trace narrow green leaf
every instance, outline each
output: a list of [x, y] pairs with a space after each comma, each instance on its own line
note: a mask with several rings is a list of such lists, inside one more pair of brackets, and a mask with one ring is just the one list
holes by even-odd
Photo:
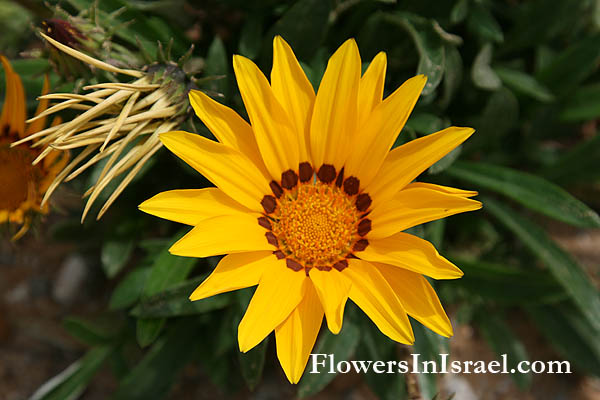
[[269, 339], [268, 337], [251, 350], [246, 353], [238, 352], [242, 375], [249, 389], [253, 391], [260, 382], [262, 377], [264, 366], [267, 347], [268, 347]]
[[583, 203], [558, 186], [538, 176], [504, 167], [489, 164], [458, 161], [445, 171], [453, 176], [470, 182], [480, 187], [498, 192], [536, 211], [556, 219], [575, 226], [587, 228], [600, 228], [600, 216]]
[[600, 168], [598, 168], [598, 159], [600, 159], [600, 135], [596, 135], [591, 139], [586, 141], [576, 146], [559, 159], [556, 163], [548, 168], [544, 172], [544, 176], [557, 181], [571, 184], [575, 182], [597, 180], [600, 176]]
[[469, 0], [458, 0], [452, 8], [450, 15], [450, 20], [452, 24], [457, 24], [463, 21], [467, 17], [469, 10]]
[[440, 102], [443, 108], [447, 107], [454, 97], [460, 87], [463, 75], [463, 62], [459, 51], [454, 46], [446, 45], [445, 48], [445, 67], [443, 83], [444, 92]]
[[[448, 343], [446, 339], [424, 327], [424, 326], [417, 322], [412, 324], [413, 331], [415, 336], [415, 342], [412, 350], [413, 354], [419, 354], [420, 361], [435, 361], [437, 365], [441, 367], [442, 361], [441, 354], [448, 354]], [[432, 399], [439, 391], [437, 381], [437, 374], [431, 373], [421, 373], [417, 375], [417, 379], [421, 393], [425, 399]]]
[[261, 51], [262, 42], [263, 18], [262, 14], [254, 14], [247, 17], [240, 34], [239, 53], [244, 56], [251, 59], [256, 59]]
[[[583, 371], [600, 377], [600, 351], [598, 347], [600, 331], [591, 326], [588, 320], [571, 307], [540, 306], [538, 307], [526, 307], [528, 314], [537, 325], [539, 330], [548, 340], [551, 344], [564, 358], [569, 360]], [[565, 365], [563, 369], [565, 373]]]
[[91, 345], [97, 345], [106, 344], [115, 339], [120, 332], [123, 326], [123, 319], [113, 315], [104, 315], [93, 318], [73, 317], [68, 317], [63, 321], [63, 325], [68, 332], [77, 339], [86, 344]]
[[600, 34], [597, 33], [579, 41], [565, 50], [548, 66], [539, 72], [536, 77], [541, 83], [551, 87], [555, 93], [565, 93], [572, 89], [595, 71], [600, 61], [600, 46], [597, 45], [600, 40]]
[[524, 345], [506, 324], [503, 320], [492, 314], [486, 313], [481, 313], [477, 318], [478, 324], [487, 342], [499, 358], [505, 355], [508, 369], [511, 373], [511, 376], [522, 390], [530, 387], [532, 378], [530, 373], [525, 374], [518, 372], [517, 367], [520, 362], [529, 360], [527, 352]]
[[104, 272], [108, 278], [114, 278], [122, 269], [126, 264], [129, 259], [134, 248], [134, 244], [133, 240], [112, 240], [103, 244], [101, 251], [101, 261]]
[[109, 303], [109, 310], [117, 310], [129, 307], [136, 303], [142, 294], [145, 284], [151, 270], [150, 268], [137, 268], [125, 276], [119, 283], [112, 293]]
[[182, 296], [172, 297], [163, 296], [159, 295], [142, 302], [131, 311], [131, 315], [142, 318], [147, 318], [170, 317], [199, 314], [208, 312], [224, 308], [230, 303], [231, 299], [229, 296], [225, 295], [214, 296], [209, 298], [192, 302], [189, 299], [189, 293]]
[[31, 396], [30, 400], [73, 400], [78, 398], [82, 394], [93, 377], [113, 350], [111, 346], [99, 346], [90, 350], [80, 359], [68, 367], [64, 371], [52, 378], [44, 384]]
[[[313, 354], [324, 354], [328, 355], [332, 354], [336, 363], [340, 361], [347, 361], [355, 351], [360, 339], [360, 331], [357, 326], [346, 320], [341, 331], [338, 335], [334, 335], [328, 330], [324, 331], [318, 341]], [[298, 386], [298, 397], [306, 397], [312, 395], [320, 391], [330, 382], [335, 378], [336, 373], [328, 373], [329, 369], [329, 365], [320, 370], [316, 373], [312, 373], [311, 359], [309, 358], [308, 364]]]
[[594, 328], [600, 331], [600, 295], [590, 279], [576, 262], [572, 259], [570, 255], [555, 244], [541, 228], [524, 218], [508, 207], [490, 198], [481, 199], [485, 205], [485, 209], [495, 216], [498, 220], [510, 230], [538, 257], [542, 260], [556, 279], [564, 288]]
[[532, 76], [520, 71], [503, 67], [495, 67], [494, 70], [496, 73], [505, 84], [516, 91], [529, 96], [542, 102], [550, 102], [554, 100], [554, 96], [550, 91], [550, 90], [541, 84]]
[[428, 168], [427, 172], [432, 175], [434, 175], [442, 172], [452, 165], [458, 158], [462, 150], [462, 146], [458, 146], [446, 155], [441, 159]]
[[471, 77], [475, 85], [480, 88], [488, 90], [495, 90], [501, 87], [501, 81], [495, 71], [491, 68], [490, 64], [492, 60], [493, 50], [491, 43], [486, 43], [481, 49], [475, 58], [474, 61], [471, 73]]
[[200, 343], [196, 340], [198, 325], [188, 320], [181, 320], [169, 329], [166, 335], [156, 342], [143, 358], [120, 383], [119, 387], [113, 398], [117, 400], [142, 400], [163, 398], [168, 392], [181, 370], [191, 359]]

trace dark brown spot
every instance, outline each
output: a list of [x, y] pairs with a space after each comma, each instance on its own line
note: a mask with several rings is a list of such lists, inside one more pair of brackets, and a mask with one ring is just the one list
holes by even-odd
[[366, 249], [369, 243], [367, 239], [360, 239], [353, 245], [352, 250], [355, 251], [362, 251]]
[[313, 175], [313, 168], [310, 163], [306, 162], [303, 162], [299, 164], [299, 178], [302, 183], [307, 182], [311, 180]]
[[351, 196], [357, 194], [359, 189], [360, 182], [358, 178], [357, 178], [353, 176], [346, 179], [343, 184], [345, 193]]
[[305, 273], [307, 277], [309, 277], [309, 273], [312, 268], [313, 267], [305, 267]]
[[367, 193], [362, 193], [357, 196], [357, 197], [355, 205], [359, 211], [366, 211], [370, 206], [372, 202], [371, 198], [370, 197]]
[[269, 214], [274, 212], [276, 208], [277, 204], [275, 197], [270, 195], [265, 195], [262, 200], [261, 203], [266, 213]]
[[358, 257], [351, 253], [347, 255], [346, 258], [349, 259], [359, 259]]
[[291, 169], [282, 173], [281, 180], [281, 186], [284, 188], [289, 190], [296, 186], [296, 185], [298, 181], [298, 177], [296, 173], [292, 170]]
[[277, 181], [273, 180], [274, 181], [271, 181], [269, 185], [274, 195], [278, 198], [279, 198], [282, 196], [283, 192], [283, 190]]
[[297, 272], [304, 268], [303, 265], [292, 259], [288, 258], [287, 257], [286, 262], [287, 267]]
[[336, 179], [336, 183], [335, 183], [337, 187], [341, 187], [342, 185], [343, 180], [344, 176], [344, 167], [342, 167], [342, 168]]
[[318, 265], [314, 267], [321, 271], [329, 271], [331, 270], [331, 266], [322, 265]]
[[358, 225], [358, 234], [361, 236], [365, 236], [371, 229], [371, 220], [369, 219], [363, 219]]
[[348, 261], [344, 259], [335, 263], [333, 266], [336, 270], [341, 271], [348, 267]]
[[276, 247], [278, 247], [278, 241], [276, 236], [271, 232], [267, 232], [265, 235], [267, 239], [268, 243]]
[[319, 180], [325, 183], [331, 183], [336, 177], [336, 171], [334, 166], [329, 164], [323, 164], [319, 169], [317, 173], [317, 178], [318, 176]]
[[278, 258], [276, 259], [281, 259], [285, 258], [285, 254], [280, 250], [275, 250], [277, 251], [273, 251], [273, 254]]
[[270, 230], [272, 229], [272, 226], [270, 220], [266, 217], [263, 216], [258, 218], [258, 222], [260, 226], [264, 227], [265, 229]]

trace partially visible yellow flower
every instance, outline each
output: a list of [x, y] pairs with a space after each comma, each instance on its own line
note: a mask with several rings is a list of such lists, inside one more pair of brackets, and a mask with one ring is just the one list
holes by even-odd
[[411, 344], [415, 341], [408, 314], [442, 336], [452, 336], [452, 326], [426, 276], [436, 279], [454, 279], [462, 276], [461, 270], [442, 257], [428, 241], [403, 232], [412, 226], [481, 207], [481, 202], [469, 199], [477, 192], [411, 181], [474, 133], [472, 128], [451, 127], [390, 150], [427, 81], [422, 75], [410, 79], [388, 97], [382, 100], [386, 66], [386, 53], [379, 53], [361, 78], [361, 60], [355, 40], [348, 40], [332, 55], [316, 95], [287, 42], [276, 36], [270, 83], [253, 62], [241, 56], [234, 56], [234, 70], [251, 125], [230, 109], [198, 91], [190, 92], [190, 101], [197, 114], [219, 142], [185, 132], [171, 132], [160, 135], [165, 146], [214, 183], [216, 188], [166, 191], [139, 205], [142, 211], [195, 227], [169, 249], [173, 255], [203, 257], [226, 254], [211, 275], [190, 295], [193, 301], [236, 289], [259, 285], [238, 328], [239, 349], [244, 353], [260, 343], [271, 331], [275, 331], [278, 358], [290, 382], [299, 382], [325, 315], [329, 330], [335, 334], [341, 330], [345, 304], [348, 297], [361, 308], [385, 335], [398, 342]]
[[[3, 66], [6, 84], [6, 92], [0, 120], [0, 223], [9, 222], [22, 225], [21, 229], [14, 235], [15, 240], [27, 232], [31, 222], [31, 214], [35, 212], [44, 214], [48, 214], [48, 205], [41, 206], [42, 197], [52, 181], [68, 160], [68, 153], [54, 155], [45, 159], [43, 163], [32, 165], [32, 161], [39, 156], [41, 151], [24, 146], [10, 147], [11, 143], [41, 130], [46, 124], [45, 118], [41, 118], [30, 124], [26, 124], [26, 106], [24, 90], [20, 77], [14, 71], [6, 58], [0, 54], [0, 60]], [[47, 108], [48, 100], [43, 100], [39, 104], [35, 115], [42, 113]], [[48, 93], [49, 83], [47, 77], [44, 82], [43, 94]]]

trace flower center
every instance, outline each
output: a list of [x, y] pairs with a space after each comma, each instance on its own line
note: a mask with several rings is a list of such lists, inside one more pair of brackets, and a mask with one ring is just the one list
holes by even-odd
[[12, 211], [18, 209], [20, 205], [28, 199], [30, 191], [35, 189], [35, 183], [32, 178], [35, 176], [35, 167], [30, 164], [35, 159], [35, 154], [28, 149], [16, 147], [11, 149], [7, 143], [0, 143], [0, 210], [5, 210]]
[[368, 194], [359, 194], [359, 182], [357, 178], [351, 177], [344, 180], [342, 171], [338, 174], [331, 165], [323, 165], [314, 177], [312, 166], [307, 163], [301, 163], [298, 176], [295, 171], [289, 170], [283, 173], [281, 182], [272, 181], [270, 185], [274, 195], [266, 195], [262, 202], [266, 214], [258, 219], [259, 224], [268, 230], [266, 236], [269, 242], [279, 248], [274, 253], [279, 258], [285, 258], [288, 266], [297, 271], [304, 269], [306, 273], [313, 267], [323, 270], [329, 270], [333, 267], [340, 270], [348, 265], [347, 258], [353, 256], [353, 251], [363, 250], [369, 242], [363, 238], [371, 228], [371, 222], [366, 217], [370, 201]]

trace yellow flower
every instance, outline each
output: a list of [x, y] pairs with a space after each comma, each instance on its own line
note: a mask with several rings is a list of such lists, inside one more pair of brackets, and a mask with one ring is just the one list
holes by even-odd
[[[48, 205], [41, 205], [42, 197], [52, 181], [68, 159], [65, 153], [61, 158], [55, 155], [34, 166], [31, 162], [36, 159], [41, 152], [36, 149], [31, 149], [24, 146], [10, 147], [11, 143], [41, 130], [45, 124], [45, 118], [41, 118], [32, 123], [26, 125], [26, 106], [23, 86], [19, 75], [15, 73], [7, 59], [0, 55], [0, 61], [3, 65], [6, 83], [6, 90], [5, 99], [0, 118], [0, 223], [9, 222], [22, 225], [21, 229], [12, 238], [17, 239], [27, 232], [31, 222], [31, 212], [48, 214]], [[46, 99], [38, 104], [36, 115], [44, 111], [49, 103]], [[43, 94], [48, 93], [49, 83], [47, 77], [44, 83]]]
[[438, 279], [458, 279], [463, 272], [440, 255], [429, 242], [401, 231], [412, 226], [481, 207], [481, 203], [467, 198], [477, 193], [425, 183], [410, 183], [422, 172], [469, 137], [474, 129], [451, 127], [390, 150], [418, 98], [426, 80], [424, 76], [413, 77], [382, 101], [387, 55], [379, 52], [361, 78], [361, 60], [355, 40], [348, 40], [332, 55], [316, 95], [288, 44], [280, 36], [274, 39], [274, 59], [270, 83], [251, 60], [234, 55], [234, 70], [251, 125], [230, 109], [197, 91], [190, 92], [190, 103], [220, 143], [187, 132], [171, 132], [160, 135], [165, 146], [214, 183], [216, 188], [166, 191], [139, 205], [142, 211], [195, 227], [169, 249], [173, 255], [203, 257], [228, 253], [210, 276], [190, 296], [191, 301], [259, 284], [237, 331], [240, 351], [249, 351], [275, 330], [278, 358], [290, 382], [299, 382], [324, 317], [331, 332], [338, 333], [342, 326], [344, 307], [348, 297], [361, 308], [385, 335], [398, 342], [412, 344], [415, 340], [407, 314], [441, 335], [452, 336], [452, 326], [430, 284], [422, 275]]

